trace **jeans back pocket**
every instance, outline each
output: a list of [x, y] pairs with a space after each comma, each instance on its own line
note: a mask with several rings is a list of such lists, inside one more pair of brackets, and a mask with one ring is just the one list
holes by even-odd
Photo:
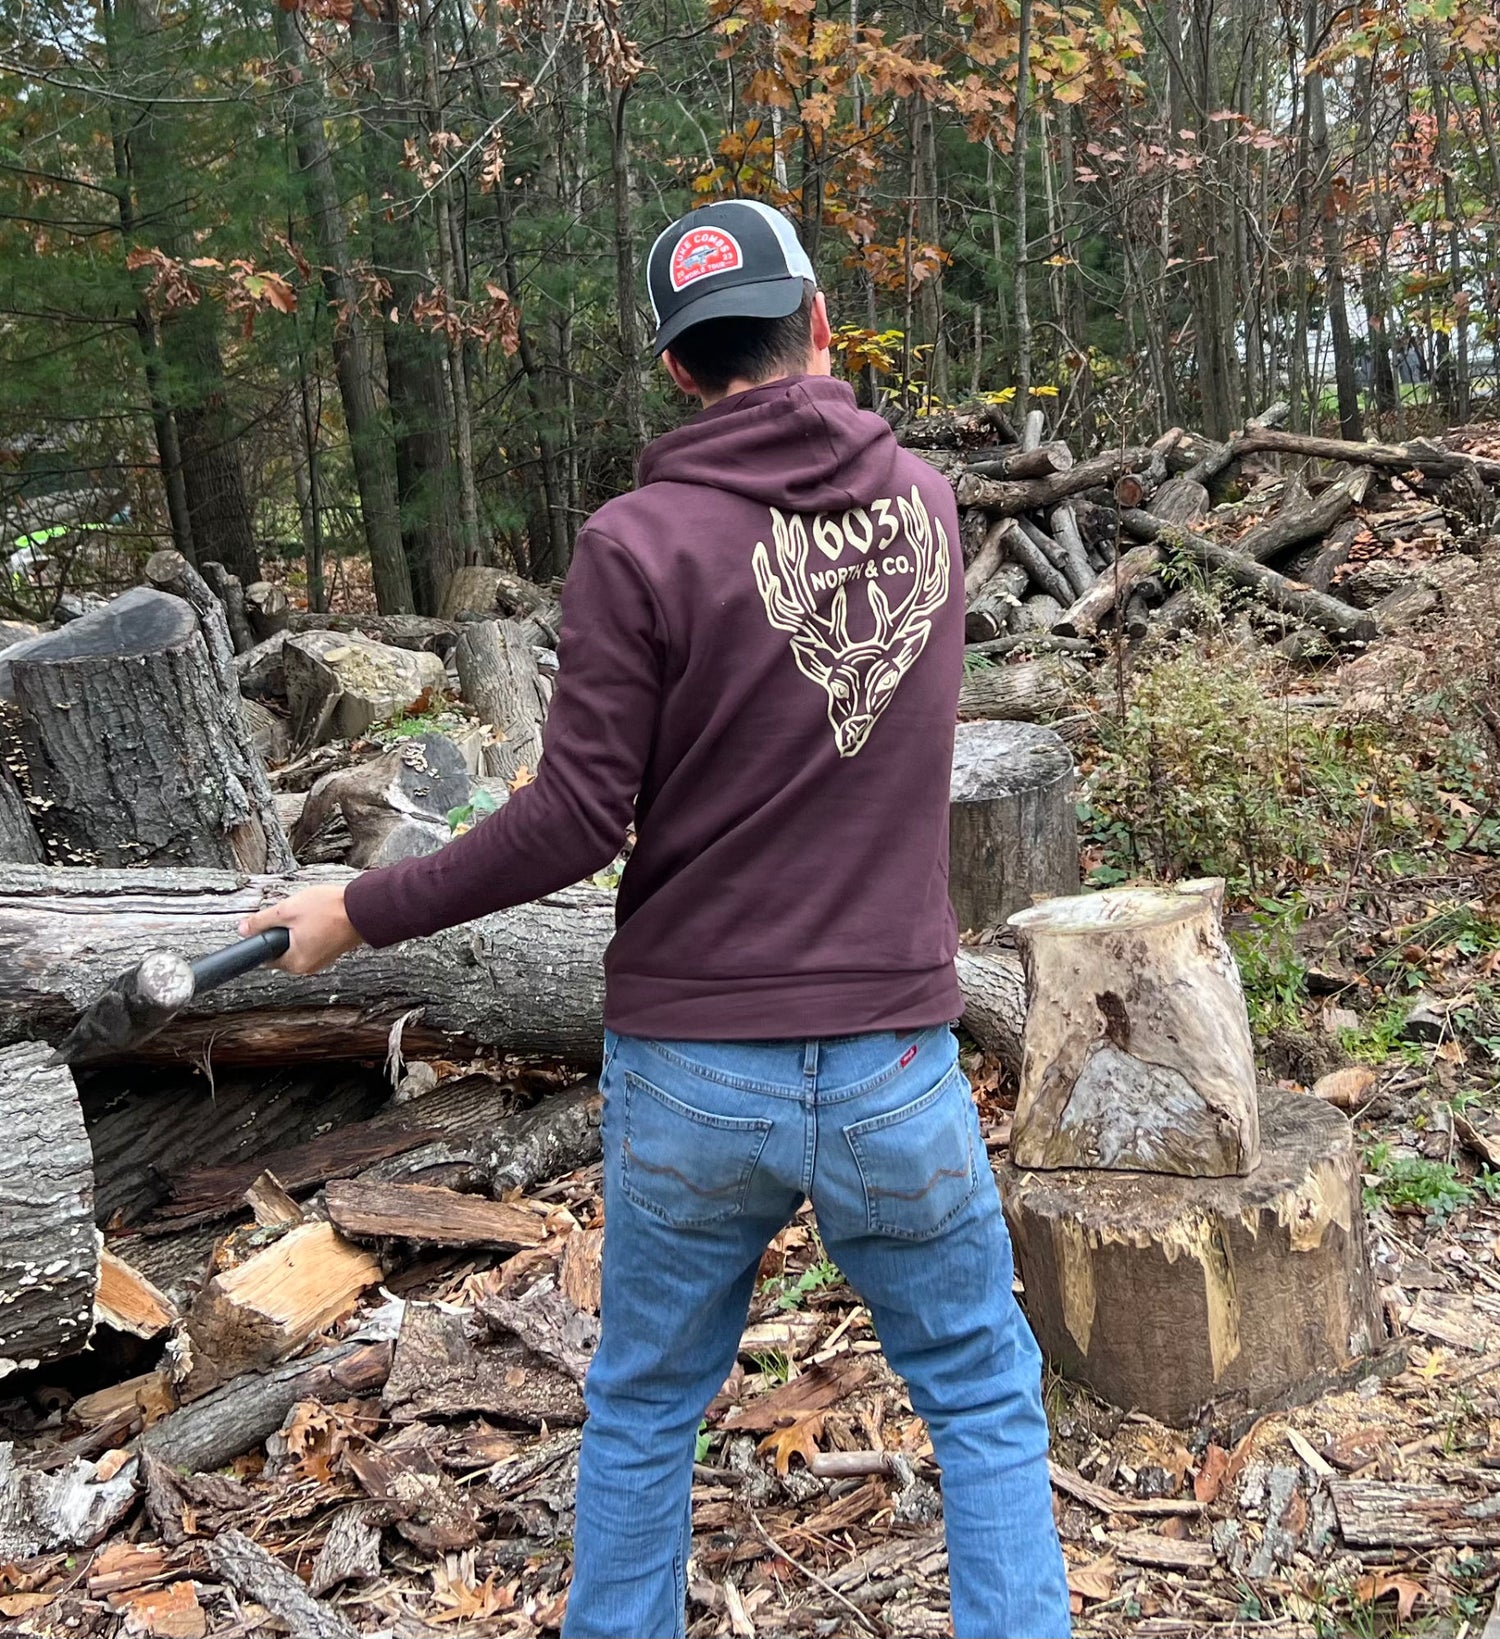
[[702, 1226], [730, 1218], [742, 1211], [754, 1170], [772, 1125], [769, 1120], [723, 1116], [699, 1110], [667, 1093], [632, 1071], [624, 1074], [624, 1115], [622, 1189], [635, 1205], [676, 1228]]
[[893, 1111], [849, 1125], [844, 1131], [862, 1179], [868, 1231], [903, 1239], [922, 1240], [936, 1236], [971, 1200], [980, 1182], [976, 1153], [978, 1131], [967, 1079], [956, 1065], [927, 1093]]

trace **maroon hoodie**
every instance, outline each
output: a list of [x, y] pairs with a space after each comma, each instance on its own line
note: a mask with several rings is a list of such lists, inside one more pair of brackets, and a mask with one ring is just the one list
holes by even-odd
[[801, 376], [728, 397], [652, 444], [641, 458], [639, 488], [604, 505], [580, 533], [566, 586], [558, 678], [536, 779], [480, 824], [436, 854], [359, 876], [347, 889], [348, 915], [368, 943], [384, 946], [551, 893], [601, 869], [615, 857], [633, 819], [638, 837], [618, 890], [617, 931], [606, 956], [606, 1025], [625, 1034], [701, 1040], [833, 1036], [954, 1020], [963, 1007], [955, 978], [956, 921], [947, 896], [949, 782], [963, 639], [962, 565], [952, 489], [933, 469], [898, 445], [883, 419], [858, 409], [847, 383]]

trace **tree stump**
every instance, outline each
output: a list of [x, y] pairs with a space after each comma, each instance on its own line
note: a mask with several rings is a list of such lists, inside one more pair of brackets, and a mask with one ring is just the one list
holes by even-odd
[[1010, 917], [1025, 964], [1029, 998], [1023, 1067], [1011, 1151], [1017, 1166], [1117, 1168], [1205, 1177], [1249, 1173], [1259, 1158], [1254, 1050], [1239, 975], [1220, 923], [1223, 882], [1216, 879], [1163, 888], [1114, 890], [1050, 900]]
[[1039, 897], [1076, 894], [1079, 884], [1079, 863], [1073, 795], [1074, 763], [1063, 741], [1052, 731], [1029, 724], [1000, 721], [979, 721], [957, 725], [950, 792], [949, 890], [961, 930], [995, 926]]
[[178, 597], [139, 587], [11, 661], [10, 685], [21, 716], [21, 737], [33, 797], [39, 802], [39, 825], [58, 854], [71, 861], [109, 865], [179, 864], [256, 871], [281, 868], [290, 858], [261, 767], [240, 713], [238, 694], [226, 694], [192, 607]]
[[1261, 1163], [1247, 1176], [1205, 1180], [1079, 1169], [1028, 1173], [1009, 1161], [998, 1169], [1031, 1325], [1046, 1355], [1062, 1372], [1118, 1406], [1138, 1409], [1172, 1426], [1188, 1426], [1210, 1401], [1244, 1411], [1293, 1404], [1327, 1390], [1354, 1358], [1368, 1351], [1382, 1334], [1367, 1258], [1359, 1169], [1349, 1121], [1329, 1104], [1308, 1095], [1269, 1090], [1261, 1099]]
[[94, 1226], [91, 1153], [72, 1076], [67, 1067], [50, 1065], [51, 1051], [45, 1043], [28, 1041], [0, 1050], [0, 1122], [8, 1137], [0, 1164], [0, 1378], [84, 1347], [92, 1329], [98, 1272], [98, 1240]]

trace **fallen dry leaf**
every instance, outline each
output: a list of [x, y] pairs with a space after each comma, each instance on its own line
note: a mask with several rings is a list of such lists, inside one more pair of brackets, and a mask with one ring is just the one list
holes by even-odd
[[1229, 1454], [1217, 1444], [1210, 1444], [1205, 1451], [1202, 1461], [1193, 1483], [1194, 1498], [1201, 1504], [1207, 1506], [1215, 1502], [1228, 1478]]
[[0, 1595], [0, 1615], [9, 1618], [19, 1618], [56, 1602], [56, 1595], [51, 1593], [29, 1592], [20, 1592]]
[[1340, 1109], [1349, 1110], [1361, 1103], [1376, 1079], [1376, 1071], [1368, 1066], [1354, 1065], [1329, 1073], [1318, 1079], [1311, 1089], [1313, 1094]]
[[475, 1581], [474, 1552], [470, 1551], [446, 1554], [443, 1564], [432, 1571], [433, 1597], [441, 1609], [429, 1617], [434, 1622], [464, 1622], [488, 1619], [513, 1608], [515, 1601], [515, 1583], [501, 1585], [497, 1582], [498, 1572], [492, 1573], [482, 1584]]
[[1118, 1565], [1112, 1556], [1106, 1555], [1080, 1566], [1069, 1567], [1067, 1571], [1067, 1584], [1070, 1592], [1086, 1599], [1100, 1601], [1112, 1598], [1117, 1583]]
[[773, 1431], [762, 1440], [757, 1449], [762, 1452], [774, 1452], [776, 1474], [784, 1476], [789, 1472], [790, 1458], [798, 1454], [809, 1468], [819, 1452], [818, 1440], [822, 1437], [826, 1416], [822, 1411], [796, 1416], [788, 1426]]
[[1355, 1596], [1362, 1603], [1372, 1605], [1391, 1595], [1395, 1595], [1398, 1621], [1405, 1623], [1410, 1617], [1417, 1599], [1425, 1596], [1426, 1590], [1423, 1584], [1408, 1576], [1376, 1570], [1359, 1579], [1355, 1586]]

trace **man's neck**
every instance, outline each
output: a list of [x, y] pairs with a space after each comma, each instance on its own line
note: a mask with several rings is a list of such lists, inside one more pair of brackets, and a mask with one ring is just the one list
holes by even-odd
[[711, 392], [700, 390], [698, 394], [702, 407], [706, 409], [740, 393], [790, 379], [791, 372], [784, 372], [756, 381], [734, 379], [720, 392]]

